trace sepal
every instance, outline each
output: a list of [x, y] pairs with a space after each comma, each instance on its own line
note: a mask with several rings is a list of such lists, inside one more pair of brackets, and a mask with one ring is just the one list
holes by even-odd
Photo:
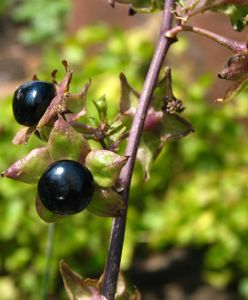
[[42, 220], [47, 223], [53, 223], [60, 219], [64, 217], [63, 215], [60, 215], [53, 213], [46, 209], [46, 208], [42, 203], [39, 198], [37, 194], [36, 196], [35, 205], [37, 213]]
[[52, 163], [52, 159], [46, 147], [40, 147], [42, 148], [38, 148], [34, 149], [24, 157], [21, 159], [12, 164], [8, 169], [1, 174], [3, 177], [7, 177], [16, 180], [21, 181], [27, 183], [37, 183], [42, 173], [46, 170], [47, 166], [51, 164]]
[[165, 113], [162, 120], [161, 140], [164, 142], [167, 141], [173, 141], [181, 138], [187, 135], [191, 132], [194, 132], [194, 129], [192, 125], [187, 121], [180, 116], [176, 114]]
[[98, 280], [94, 279], [84, 279], [77, 273], [71, 270], [67, 264], [62, 260], [61, 262], [60, 260], [60, 272], [62, 276], [65, 289], [68, 296], [70, 300], [80, 299], [85, 300], [102, 300], [102, 298], [100, 292], [98, 288]]
[[87, 155], [85, 163], [86, 167], [90, 170], [93, 176], [95, 181], [98, 186], [107, 188], [108, 187], [114, 186], [119, 176], [120, 171], [126, 162], [128, 158], [119, 155], [111, 151], [107, 150], [93, 150]]
[[84, 162], [86, 155], [90, 152], [90, 147], [88, 141], [65, 120], [60, 116], [54, 124], [54, 126], [50, 134], [49, 141], [47, 146], [53, 160], [69, 159]]
[[114, 217], [121, 216], [122, 212], [125, 207], [125, 206], [121, 197], [118, 193], [111, 188], [106, 189], [96, 188], [95, 191], [94, 195], [91, 201], [87, 207], [88, 210], [92, 213], [98, 216], [103, 217]]
[[[85, 279], [77, 273], [72, 270], [62, 259], [60, 262], [60, 272], [62, 276], [66, 292], [70, 300], [108, 300], [102, 294], [101, 296], [101, 291], [103, 283], [103, 279], [104, 273], [99, 280], [95, 279]], [[128, 286], [122, 274], [123, 273], [119, 273], [116, 290], [115, 300], [141, 300], [141, 295], [138, 290], [134, 287]]]
[[86, 106], [87, 93], [89, 89], [91, 84], [91, 80], [89, 80], [84, 86], [82, 90], [79, 94], [68, 94], [66, 98], [65, 99], [65, 103], [68, 110], [68, 111], [72, 112], [69, 117], [71, 118], [69, 119], [75, 121], [77, 120], [81, 117], [85, 115], [86, 115], [87, 111]]

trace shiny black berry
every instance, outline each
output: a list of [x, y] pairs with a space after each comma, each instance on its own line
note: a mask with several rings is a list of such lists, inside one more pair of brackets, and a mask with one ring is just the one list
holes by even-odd
[[91, 172], [86, 167], [75, 161], [69, 160], [60, 160], [62, 161], [57, 161], [50, 165], [40, 178], [38, 184], [38, 194], [41, 201], [48, 210], [54, 213], [62, 215], [68, 215], [77, 213], [86, 208], [93, 196], [94, 190], [94, 181]]
[[18, 87], [14, 94], [13, 99], [12, 107], [14, 116], [17, 122], [21, 124], [26, 126], [30, 126], [35, 125], [39, 121], [49, 105], [51, 101], [56, 95], [56, 89], [53, 83], [42, 81], [30, 81]]

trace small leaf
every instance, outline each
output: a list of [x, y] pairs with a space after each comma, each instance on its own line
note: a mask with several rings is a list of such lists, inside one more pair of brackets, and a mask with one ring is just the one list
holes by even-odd
[[83, 135], [78, 132], [66, 121], [60, 116], [55, 123], [50, 135], [48, 143], [48, 149], [53, 159], [54, 160], [69, 159], [84, 162], [86, 155], [89, 153], [90, 149], [89, 143], [87, 141], [83, 136]]
[[242, 78], [247, 76], [248, 72], [248, 54], [247, 52], [243, 52], [241, 53], [235, 54], [234, 56], [230, 57], [226, 63], [225, 64], [224, 68], [218, 75], [219, 78], [229, 80], [236, 81], [242, 79]]
[[222, 1], [225, 2], [221, 5], [214, 6], [212, 9], [214, 11], [218, 11], [223, 13], [227, 15], [230, 19], [234, 30], [237, 31], [242, 31], [248, 24], [248, 9], [247, 0], [231, 0], [229, 1]]
[[248, 77], [245, 77], [239, 81], [234, 83], [231, 87], [229, 87], [225, 93], [223, 98], [220, 98], [216, 100], [217, 102], [224, 103], [233, 100], [236, 95], [242, 90], [246, 88], [248, 84]]
[[107, 150], [93, 150], [87, 155], [85, 163], [86, 167], [91, 171], [95, 181], [98, 186], [105, 187], [110, 187], [114, 185], [119, 176], [121, 169], [127, 161], [127, 157], [123, 157], [111, 151]]
[[53, 223], [57, 221], [59, 219], [63, 218], [64, 216], [53, 213], [46, 209], [42, 203], [37, 194], [35, 203], [36, 209], [36, 210], [40, 218], [47, 223]]
[[101, 122], [105, 122], [107, 117], [107, 104], [106, 97], [104, 96], [101, 97], [96, 100], [93, 100], [93, 102], [95, 106], [97, 109], [99, 117], [99, 119]]
[[122, 199], [120, 195], [112, 189], [111, 188], [105, 189], [96, 188], [94, 194], [94, 195], [87, 208], [90, 212], [98, 216], [103, 217], [114, 217], [121, 216], [121, 213], [125, 206]]
[[71, 270], [67, 264], [62, 260], [61, 262], [60, 260], [60, 272], [62, 276], [65, 288], [65, 289], [70, 300], [102, 300], [102, 298], [99, 291], [97, 286], [98, 282], [97, 280], [89, 279], [85, 279], [85, 280], [77, 273]]
[[178, 115], [177, 114], [173, 114], [165, 113], [163, 118], [162, 121], [162, 125], [161, 140], [164, 142], [168, 140], [170, 141], [179, 139], [185, 136], [191, 132], [195, 132], [191, 124], [187, 121]]
[[43, 148], [38, 148], [34, 149], [26, 156], [12, 164], [7, 170], [2, 173], [2, 176], [27, 183], [37, 183], [41, 175], [52, 162], [52, 159], [46, 147], [41, 147]]

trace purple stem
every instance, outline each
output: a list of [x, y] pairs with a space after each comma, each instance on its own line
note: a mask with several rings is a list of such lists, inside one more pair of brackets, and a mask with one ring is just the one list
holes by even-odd
[[120, 175], [120, 181], [123, 188], [122, 197], [126, 205], [126, 209], [125, 214], [121, 217], [116, 217], [113, 221], [109, 249], [104, 273], [102, 289], [101, 292], [103, 296], [109, 300], [113, 300], [115, 295], [116, 287], [120, 266], [121, 257], [124, 239], [128, 202], [130, 185], [137, 152], [141, 137], [145, 120], [150, 103], [153, 91], [157, 82], [160, 70], [165, 57], [170, 46], [174, 40], [165, 36], [165, 33], [172, 28], [172, 24], [173, 16], [172, 12], [175, 6], [175, 0], [165, 0], [163, 16], [160, 33], [149, 69], [144, 84], [135, 116], [132, 125], [125, 154], [129, 158]]

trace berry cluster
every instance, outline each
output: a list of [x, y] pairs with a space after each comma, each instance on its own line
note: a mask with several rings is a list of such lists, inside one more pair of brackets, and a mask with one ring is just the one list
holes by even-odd
[[[77, 213], [86, 208], [93, 196], [94, 192], [94, 181], [91, 172], [79, 162], [71, 160], [60, 160], [51, 164], [45, 172], [41, 176], [38, 182], [38, 196], [45, 208], [54, 213], [61, 215], [68, 215]], [[13, 101], [13, 113], [16, 120], [19, 123], [26, 126], [32, 126], [38, 123], [53, 99], [56, 95], [56, 86], [49, 82], [39, 81], [37, 80], [28, 82], [18, 87], [14, 94]]]

